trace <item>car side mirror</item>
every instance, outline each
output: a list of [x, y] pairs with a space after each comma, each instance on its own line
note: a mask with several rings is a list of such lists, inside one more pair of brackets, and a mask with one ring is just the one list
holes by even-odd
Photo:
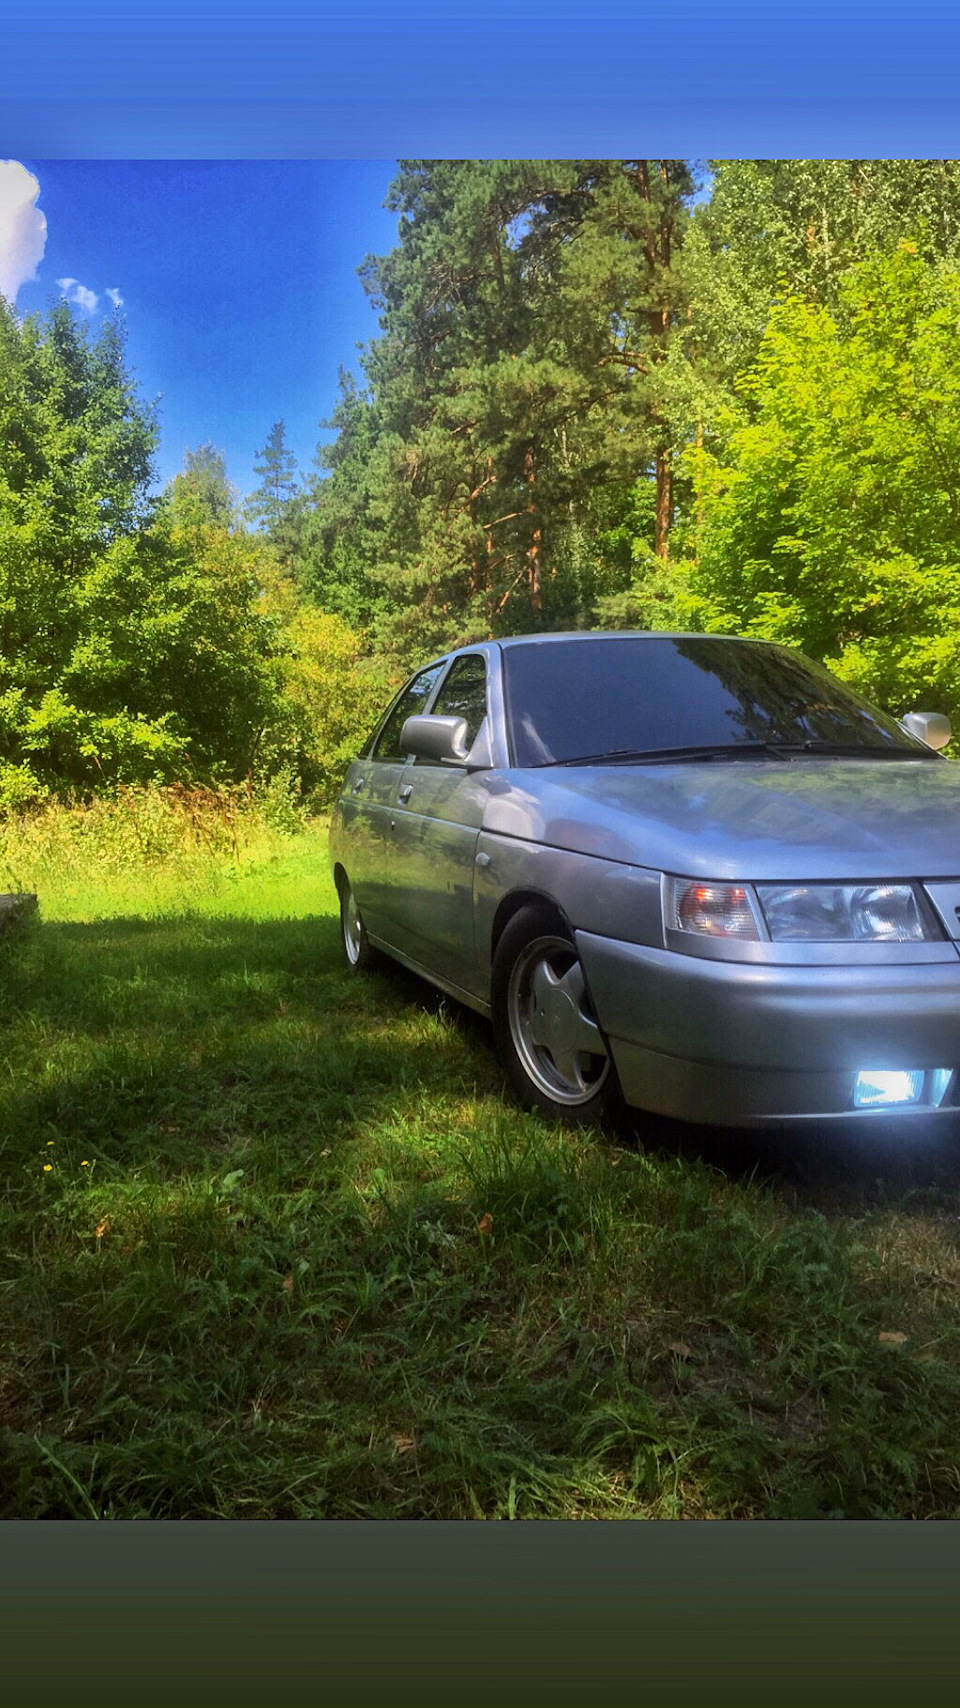
[[950, 741], [952, 732], [949, 718], [941, 713], [907, 713], [900, 721], [901, 726], [906, 732], [924, 742], [930, 747], [937, 750], [941, 749]]
[[452, 716], [419, 715], [408, 718], [401, 729], [400, 749], [419, 758], [441, 763], [465, 764], [468, 750], [467, 745], [468, 725], [466, 719]]

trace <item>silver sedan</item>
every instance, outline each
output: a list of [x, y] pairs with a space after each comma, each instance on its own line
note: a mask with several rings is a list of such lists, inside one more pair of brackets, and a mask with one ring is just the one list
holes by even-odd
[[614, 1096], [643, 1109], [702, 1123], [786, 1125], [802, 1120], [863, 1123], [923, 1116], [947, 1121], [960, 1104], [960, 770], [937, 751], [949, 740], [949, 723], [933, 712], [895, 720], [791, 648], [719, 636], [585, 633], [517, 638], [459, 649], [419, 670], [386, 710], [347, 776], [333, 816], [330, 841], [346, 963], [359, 973], [382, 951], [491, 1019], [505, 1072], [523, 1103], [569, 1121], [593, 1120]]

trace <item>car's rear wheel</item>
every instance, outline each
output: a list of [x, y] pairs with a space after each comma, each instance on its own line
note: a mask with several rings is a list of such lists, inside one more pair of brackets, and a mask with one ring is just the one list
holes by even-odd
[[545, 909], [522, 908], [506, 926], [494, 956], [492, 984], [494, 1030], [500, 1058], [514, 1091], [526, 1106], [554, 1116], [566, 1124], [579, 1125], [599, 1119], [617, 1095], [615, 1069], [592, 1007], [575, 945], [560, 919]]
[[348, 879], [345, 874], [340, 877], [338, 885], [340, 905], [340, 938], [343, 957], [349, 969], [355, 973], [363, 972], [376, 962], [377, 952], [369, 942], [356, 899]]

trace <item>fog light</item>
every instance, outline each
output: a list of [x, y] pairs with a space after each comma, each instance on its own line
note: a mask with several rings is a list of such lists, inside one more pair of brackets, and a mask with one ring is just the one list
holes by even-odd
[[954, 1070], [946, 1068], [940, 1068], [930, 1071], [930, 1083], [928, 1093], [928, 1099], [933, 1107], [937, 1108], [942, 1105], [953, 1077]]
[[854, 1106], [860, 1108], [914, 1104], [920, 1101], [923, 1093], [925, 1075], [924, 1070], [900, 1071], [871, 1071], [863, 1070], [858, 1073], [854, 1090]]

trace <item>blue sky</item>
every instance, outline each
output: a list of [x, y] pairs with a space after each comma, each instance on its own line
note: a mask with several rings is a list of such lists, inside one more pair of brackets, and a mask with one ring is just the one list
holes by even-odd
[[229, 476], [243, 492], [255, 485], [252, 464], [274, 421], [282, 417], [300, 466], [309, 466], [321, 434], [318, 425], [335, 404], [339, 364], [359, 370], [357, 344], [376, 336], [377, 322], [355, 271], [367, 253], [388, 251], [395, 241], [397, 219], [382, 207], [395, 167], [394, 161], [270, 161], [43, 160], [19, 157], [41, 185], [37, 204], [47, 221], [46, 247], [34, 281], [20, 286], [16, 305], [21, 314], [44, 309], [62, 294], [59, 281], [67, 278], [75, 314], [94, 329], [111, 309], [110, 289], [121, 296], [128, 329], [128, 353], [142, 396], [161, 395], [158, 476], [163, 483], [181, 467], [184, 449], [209, 440], [225, 453]]

